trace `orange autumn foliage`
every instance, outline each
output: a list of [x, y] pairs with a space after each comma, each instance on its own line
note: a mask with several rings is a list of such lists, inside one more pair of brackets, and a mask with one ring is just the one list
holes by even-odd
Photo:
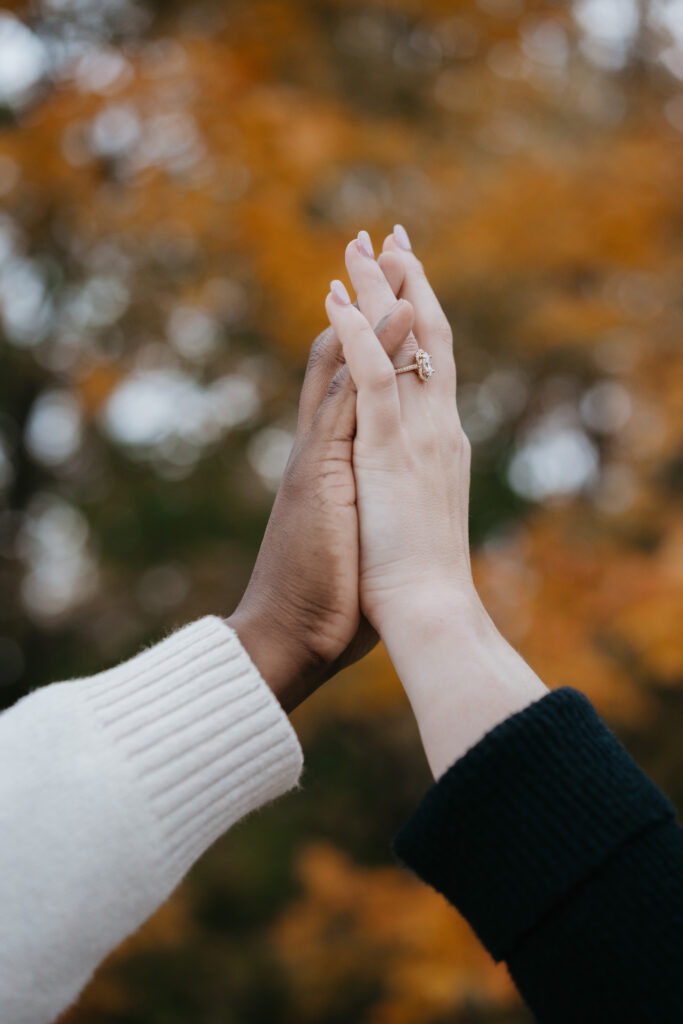
[[397, 867], [363, 867], [353, 864], [333, 846], [317, 843], [302, 849], [297, 862], [304, 892], [276, 924], [272, 936], [277, 955], [285, 967], [293, 993], [296, 1020], [317, 1022], [326, 1006], [339, 1001], [345, 989], [361, 977], [364, 984], [379, 989], [380, 994], [367, 1013], [358, 1018], [358, 1024], [415, 1024], [457, 1013], [463, 1007], [509, 1006], [517, 1001], [513, 984], [502, 965], [495, 965], [474, 938], [466, 923], [453, 913], [443, 898]]
[[[87, 436], [76, 458], [63, 468], [29, 464], [18, 472], [27, 515], [45, 490], [78, 504], [101, 562], [99, 590], [82, 607], [28, 625], [21, 605], [21, 566], [14, 601], [24, 620], [1, 628], [40, 654], [30, 684], [49, 682], [48, 669], [58, 660], [66, 678], [124, 657], [182, 621], [230, 606], [244, 583], [272, 497], [243, 453], [270, 422], [289, 430], [295, 418], [296, 386], [312, 338], [324, 327], [323, 298], [332, 277], [343, 276], [343, 245], [363, 226], [378, 245], [397, 219], [404, 223], [452, 322], [463, 414], [496, 371], [515, 371], [525, 396], [514, 411], [474, 442], [473, 535], [492, 507], [506, 505], [501, 517], [476, 535], [474, 572], [486, 605], [500, 628], [548, 684], [584, 690], [674, 799], [683, 793], [683, 537], [679, 505], [683, 430], [680, 79], [658, 58], [673, 41], [644, 18], [621, 67], [593, 61], [572, 5], [547, 0], [287, 0], [139, 4], [150, 19], [90, 42], [124, 59], [125, 69], [112, 83], [94, 87], [71, 75], [49, 80], [26, 108], [9, 114], [0, 133], [0, 188], [3, 166], [20, 170], [0, 200], [22, 234], [21, 255], [45, 266], [54, 293], [68, 304], [113, 250], [127, 267], [128, 304], [117, 322], [86, 327], [57, 319], [64, 337], [49, 345], [6, 345], [15, 358], [4, 398], [19, 438], [32, 395], [54, 390], [76, 396]], [[440, 898], [391, 864], [368, 867], [357, 847], [378, 853], [372, 825], [383, 809], [357, 788], [330, 824], [330, 807], [287, 804], [291, 819], [272, 809], [230, 834], [182, 891], [110, 959], [67, 1020], [71, 1024], [135, 1020], [140, 993], [160, 983], [143, 965], [154, 948], [172, 959], [185, 1002], [163, 1020], [227, 1020], [224, 995], [197, 981], [195, 955], [219, 975], [221, 956], [237, 959], [241, 948], [229, 929], [243, 930], [250, 961], [241, 962], [246, 994], [233, 1019], [252, 1021], [254, 1012], [288, 1023], [334, 1018], [336, 1000], [359, 989], [360, 1024], [432, 1024], [475, 1006], [483, 1021], [515, 1009], [509, 979], [491, 963], [465, 924]], [[258, 381], [260, 406], [254, 417], [199, 454], [194, 472], [115, 444], [101, 424], [118, 385], [145, 369], [164, 368], [203, 384], [237, 372]], [[295, 722], [310, 753], [310, 775], [335, 783], [372, 771], [384, 747], [328, 752], [326, 730], [357, 728], [384, 740], [386, 722], [393, 722], [410, 775], [424, 771], [408, 703], [381, 646], [297, 711]], [[589, 486], [515, 504], [507, 476], [510, 456], [548, 416], [562, 416], [591, 439], [597, 478]], [[207, 315], [218, 337], [204, 356], [178, 351], [168, 321], [180, 306]], [[98, 152], [91, 141], [101, 114], [122, 109], [134, 118], [139, 136], [121, 152]], [[591, 421], [581, 405], [595, 383], [617, 386], [619, 415]], [[251, 870], [272, 904], [252, 918], [239, 901], [241, 882]], [[271, 956], [283, 975], [275, 1012], [256, 1010]], [[46, 29], [48, 6], [17, 1], [3, 5], [37, 30]], [[346, 835], [345, 813], [350, 805], [371, 838]], [[321, 816], [339, 848], [318, 841]], [[303, 891], [292, 897], [289, 857]], [[233, 975], [227, 991], [236, 1000], [241, 983]], [[414, 805], [412, 793], [400, 810], [407, 816]]]

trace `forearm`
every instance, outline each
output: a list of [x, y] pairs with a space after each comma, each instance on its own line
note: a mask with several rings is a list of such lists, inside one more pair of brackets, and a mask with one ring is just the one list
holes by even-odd
[[74, 999], [104, 956], [153, 912], [212, 841], [245, 814], [295, 785], [301, 766], [301, 752], [292, 728], [233, 632], [217, 618], [207, 617], [178, 632], [125, 664], [94, 677], [46, 687], [28, 696], [0, 717], [0, 1019], [6, 1024], [38, 1024], [52, 1020]]
[[496, 960], [506, 960], [521, 993], [544, 1024], [567, 1024], [578, 1020], [598, 1024], [608, 1020], [677, 1022], [683, 1017], [683, 835], [673, 819], [672, 807], [605, 727], [586, 700], [576, 691], [561, 688], [500, 724], [456, 762], [427, 793], [420, 807], [396, 839], [397, 854], [459, 909]]
[[546, 694], [548, 689], [498, 631], [474, 593], [463, 594], [455, 588], [446, 591], [417, 594], [386, 616], [380, 633], [413, 708], [426, 754], [434, 777], [439, 778], [443, 772], [496, 725]]

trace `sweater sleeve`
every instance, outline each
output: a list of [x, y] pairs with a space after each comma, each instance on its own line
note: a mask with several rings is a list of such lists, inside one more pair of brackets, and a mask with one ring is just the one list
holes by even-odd
[[296, 785], [303, 760], [298, 740], [284, 712], [231, 629], [219, 618], [207, 617], [189, 625], [124, 664], [91, 678], [55, 684], [34, 692], [0, 716], [0, 1020], [5, 1024], [40, 1024], [51, 1021], [75, 999], [101, 960], [163, 902], [193, 863], [220, 834], [245, 815]]
[[394, 841], [398, 857], [438, 890], [463, 914], [495, 959], [505, 960], [521, 994], [542, 1024], [604, 1024], [608, 1021], [672, 1024], [683, 1021], [683, 831], [675, 824], [673, 808], [632, 760], [581, 694], [565, 687], [550, 694], [498, 726], [449, 769], [428, 792], [419, 808]]

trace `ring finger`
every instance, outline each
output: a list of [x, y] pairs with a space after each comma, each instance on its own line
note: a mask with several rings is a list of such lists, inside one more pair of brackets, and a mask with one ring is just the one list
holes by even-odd
[[[376, 322], [396, 305], [396, 297], [386, 277], [372, 254], [372, 244], [367, 232], [360, 232], [358, 237], [348, 244], [345, 255], [347, 270], [356, 294], [359, 309], [371, 324]], [[425, 399], [429, 397], [424, 392], [425, 382], [420, 379], [415, 371], [398, 375], [397, 380], [401, 405], [407, 414], [413, 416], [424, 410]], [[413, 363], [418, 344], [412, 331], [399, 350], [394, 354], [392, 361], [395, 367], [402, 367]]]

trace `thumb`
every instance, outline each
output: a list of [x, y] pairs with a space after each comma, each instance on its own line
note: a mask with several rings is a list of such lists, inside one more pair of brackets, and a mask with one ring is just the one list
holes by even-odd
[[[315, 415], [311, 429], [321, 440], [352, 440], [355, 434], [356, 416], [356, 388], [346, 363], [337, 372], [330, 382], [325, 396]], [[414, 311], [412, 305], [406, 300], [400, 299], [375, 327], [375, 333], [390, 359], [397, 354], [412, 331], [414, 320]]]

